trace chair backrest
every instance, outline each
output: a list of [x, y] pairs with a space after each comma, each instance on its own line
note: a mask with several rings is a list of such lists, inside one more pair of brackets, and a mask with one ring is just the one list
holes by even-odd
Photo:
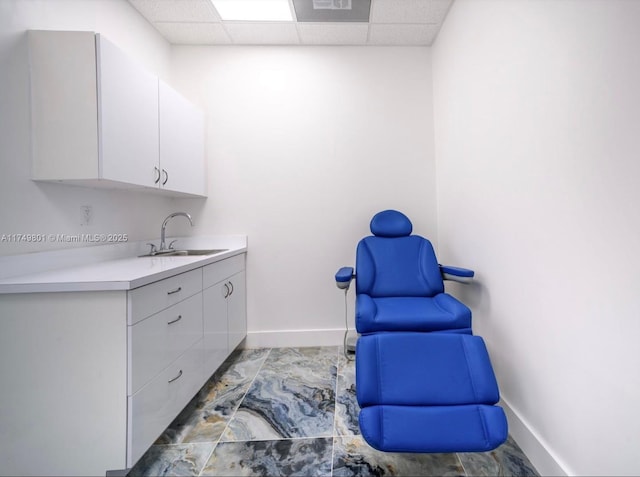
[[432, 245], [427, 239], [417, 235], [411, 235], [412, 229], [411, 221], [403, 213], [393, 210], [386, 210], [376, 214], [371, 220], [370, 227], [373, 236], [364, 237], [358, 244], [356, 254], [356, 294], [368, 294], [373, 297], [431, 297], [444, 292], [444, 284]]

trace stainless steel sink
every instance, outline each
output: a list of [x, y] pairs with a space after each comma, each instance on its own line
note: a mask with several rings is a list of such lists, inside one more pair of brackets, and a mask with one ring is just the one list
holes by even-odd
[[188, 249], [186, 250], [178, 250], [176, 255], [185, 255], [189, 256], [194, 255], [194, 256], [203, 255], [211, 255], [228, 251], [228, 249]]
[[139, 257], [151, 257], [174, 256], [197, 256], [212, 255], [228, 251], [230, 249], [195, 249], [175, 250], [171, 249], [153, 253], [142, 255]]

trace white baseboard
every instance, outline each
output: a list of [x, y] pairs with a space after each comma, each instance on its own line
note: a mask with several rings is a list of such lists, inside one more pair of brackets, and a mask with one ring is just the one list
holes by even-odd
[[567, 471], [567, 466], [562, 464], [560, 459], [552, 452], [541, 437], [537, 434], [520, 414], [516, 412], [508, 402], [503, 399], [499, 403], [504, 409], [507, 416], [509, 427], [509, 433], [517, 443], [534, 466], [540, 475], [545, 476], [568, 476], [573, 474]]
[[[296, 330], [274, 331], [248, 331], [243, 348], [257, 348], [300, 347], [325, 346], [343, 346], [344, 329], [318, 329], [316, 330]], [[355, 331], [350, 330], [350, 335], [355, 335]]]

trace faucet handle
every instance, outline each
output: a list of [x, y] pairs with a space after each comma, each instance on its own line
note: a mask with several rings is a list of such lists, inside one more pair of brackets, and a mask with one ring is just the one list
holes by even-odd
[[149, 245], [151, 249], [150, 250], [149, 255], [155, 255], [157, 252], [157, 247], [152, 243], [147, 243], [147, 245]]
[[169, 243], [168, 248], [169, 249], [173, 249], [173, 244], [178, 240], [176, 239], [174, 240], [173, 240]]

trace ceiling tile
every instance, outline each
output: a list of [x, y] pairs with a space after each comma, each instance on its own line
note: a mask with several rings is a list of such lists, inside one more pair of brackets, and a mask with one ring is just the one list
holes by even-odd
[[439, 29], [439, 25], [419, 24], [400, 24], [396, 25], [378, 24], [370, 24], [369, 41], [370, 45], [417, 45], [429, 46], [432, 44]]
[[154, 22], [154, 26], [171, 44], [199, 45], [222, 44], [231, 44], [231, 40], [225, 31], [222, 23], [193, 23], [171, 22]]
[[253, 23], [227, 22], [224, 25], [227, 32], [231, 38], [232, 44], [294, 44], [298, 44], [299, 40], [295, 24], [291, 22], [285, 23], [271, 22], [265, 23], [251, 22]]
[[299, 23], [297, 26], [300, 37], [303, 44], [318, 45], [366, 45], [367, 39], [369, 25], [361, 23]]
[[221, 22], [220, 18], [217, 13], [210, 0], [128, 0], [145, 18], [151, 22]]
[[373, 0], [372, 4], [370, 22], [375, 23], [441, 23], [444, 19], [453, 1], [454, 0]]

